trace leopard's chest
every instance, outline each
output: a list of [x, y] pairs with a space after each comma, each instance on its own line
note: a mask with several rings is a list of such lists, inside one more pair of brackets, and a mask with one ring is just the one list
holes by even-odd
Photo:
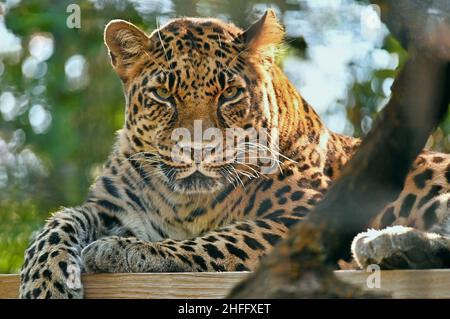
[[326, 181], [316, 174], [307, 174], [296, 169], [294, 170], [250, 180], [238, 186], [230, 185], [219, 191], [208, 196], [192, 196], [181, 199], [177, 198], [171, 193], [158, 192], [154, 194], [150, 192], [145, 194], [143, 199], [152, 210], [138, 216], [130, 216], [130, 225], [137, 236], [146, 240], [157, 241], [167, 238], [179, 240], [189, 239], [203, 235], [208, 232], [220, 229], [237, 221], [258, 219], [266, 216], [270, 218], [279, 214], [290, 213], [300, 215], [306, 215], [311, 208], [319, 201], [323, 194], [320, 189], [326, 186]]
[[164, 193], [154, 194], [150, 192], [143, 195], [149, 203], [152, 209], [136, 218], [130, 215], [130, 225], [139, 235], [147, 240], [156, 241], [166, 238], [170, 238], [178, 240], [190, 239], [227, 225], [240, 218], [239, 212], [236, 208], [246, 195], [244, 190], [235, 187], [223, 189], [223, 190], [209, 196], [197, 196], [193, 195], [186, 199], [177, 199], [170, 193]]

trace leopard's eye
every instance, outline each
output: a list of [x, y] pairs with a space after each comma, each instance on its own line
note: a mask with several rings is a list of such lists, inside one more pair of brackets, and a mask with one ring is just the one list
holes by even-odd
[[237, 96], [239, 92], [239, 90], [235, 87], [228, 87], [222, 94], [222, 96], [226, 99], [231, 99]]
[[163, 87], [162, 87], [155, 89], [155, 94], [156, 94], [158, 98], [165, 100], [170, 98], [171, 96], [171, 94], [169, 90]]

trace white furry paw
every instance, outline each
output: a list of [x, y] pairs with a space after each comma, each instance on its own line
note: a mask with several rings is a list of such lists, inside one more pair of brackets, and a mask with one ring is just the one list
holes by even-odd
[[412, 269], [441, 268], [450, 266], [450, 239], [436, 234], [423, 232], [412, 228], [401, 226], [393, 226], [380, 230], [375, 230], [371, 229], [366, 232], [358, 234], [353, 240], [351, 248], [353, 256], [360, 267], [364, 268], [371, 264], [377, 264], [383, 269]]

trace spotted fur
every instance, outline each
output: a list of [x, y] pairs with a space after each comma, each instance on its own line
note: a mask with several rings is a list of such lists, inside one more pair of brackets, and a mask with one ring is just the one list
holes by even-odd
[[[283, 39], [283, 29], [270, 9], [262, 18], [245, 31], [216, 19], [183, 18], [175, 20], [147, 35], [132, 24], [119, 20], [110, 21], [105, 30], [105, 42], [108, 47], [113, 67], [122, 81], [126, 100], [126, 120], [103, 171], [91, 187], [87, 201], [78, 207], [63, 209], [52, 216], [27, 250], [21, 274], [21, 298], [81, 298], [84, 291], [79, 279], [81, 271], [100, 272], [234, 271], [254, 270], [258, 263], [286, 233], [289, 227], [302, 220], [320, 199], [359, 145], [360, 140], [334, 133], [327, 129], [310, 105], [304, 100], [274, 61], [274, 50]], [[183, 127], [192, 130], [194, 120], [202, 120], [203, 128], [214, 127], [224, 130], [229, 127], [279, 129], [279, 151], [282, 155], [281, 172], [260, 176], [251, 176], [249, 169], [234, 163], [173, 162], [170, 151], [175, 146], [170, 134], [174, 128]], [[448, 155], [424, 152], [417, 160], [398, 199], [387, 206], [373, 222], [374, 227], [403, 224], [429, 231], [443, 225], [448, 216], [447, 201], [450, 159]], [[230, 99], [224, 96], [228, 87], [237, 94]]]

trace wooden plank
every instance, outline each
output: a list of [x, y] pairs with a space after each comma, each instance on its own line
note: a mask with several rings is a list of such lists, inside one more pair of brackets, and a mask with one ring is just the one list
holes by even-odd
[[342, 280], [356, 285], [366, 290], [376, 292], [387, 293], [391, 294], [393, 298], [416, 298], [425, 299], [450, 298], [450, 269], [435, 269], [431, 270], [399, 270], [381, 271], [380, 276], [380, 288], [367, 289], [367, 277], [372, 274], [362, 271], [335, 271], [336, 275]]
[[16, 298], [18, 297], [19, 283], [20, 279], [18, 275], [0, 275], [0, 299], [11, 299]]
[[231, 272], [227, 273], [167, 273], [163, 274], [159, 273], [141, 274], [105, 274], [85, 275], [84, 280], [87, 298], [194, 298], [224, 298], [228, 292], [234, 285], [245, 277], [248, 273]]
[[[145, 299], [156, 298], [224, 298], [230, 289], [249, 273], [243, 272], [232, 272], [214, 273], [148, 273], [144, 274], [140, 273], [114, 274], [82, 274], [82, 280], [84, 285], [86, 298], [90, 299], [127, 298]], [[0, 275], [0, 299], [18, 298], [19, 275]]]
[[[85, 274], [81, 277], [85, 287], [86, 298], [94, 298], [98, 299], [109, 298], [210, 298], [223, 298], [233, 286], [249, 274], [244, 272], [228, 272], [226, 273], [160, 273], [138, 274]], [[336, 271], [336, 275], [344, 281], [355, 284], [364, 289], [376, 292], [386, 292], [392, 294], [394, 298], [450, 298], [450, 270], [444, 269], [442, 270], [403, 270], [381, 271], [380, 276], [380, 282], [381, 288], [367, 288], [367, 278], [371, 274], [363, 271]], [[0, 298], [17, 298], [18, 294], [19, 280], [19, 275], [0, 275]]]

